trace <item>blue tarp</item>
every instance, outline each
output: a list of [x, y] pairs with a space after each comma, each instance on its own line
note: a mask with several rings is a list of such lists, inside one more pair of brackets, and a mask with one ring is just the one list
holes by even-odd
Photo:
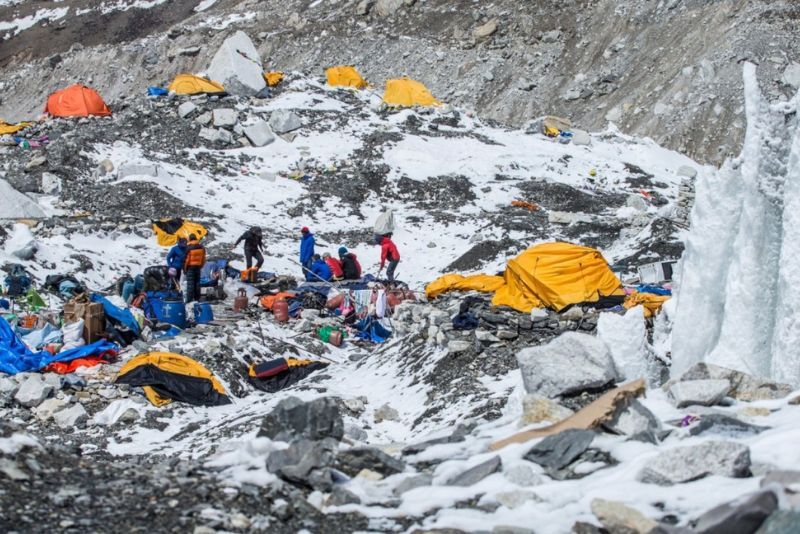
[[663, 288], [659, 286], [655, 285], [637, 285], [636, 290], [640, 293], [648, 293], [657, 295], [662, 296], [671, 296], [673, 292], [669, 289]]
[[363, 339], [369, 340], [375, 343], [381, 343], [387, 340], [391, 335], [391, 331], [387, 330], [379, 321], [371, 317], [367, 317], [354, 324], [358, 331], [356, 337]]
[[165, 89], [158, 87], [154, 86], [150, 86], [149, 88], [148, 86], [147, 92], [148, 96], [164, 96], [169, 94], [169, 91]]
[[118, 350], [117, 345], [104, 340], [87, 345], [63, 351], [57, 354], [53, 355], [46, 351], [36, 352], [31, 351], [13, 331], [11, 327], [5, 319], [0, 318], [0, 372], [11, 374], [16, 374], [20, 372], [37, 371], [54, 362], [67, 362], [79, 358], [99, 355], [111, 350]]
[[140, 332], [140, 327], [137, 321], [131, 312], [127, 309], [119, 308], [106, 298], [99, 294], [96, 293], [91, 295], [91, 301], [101, 303], [104, 309], [105, 315], [110, 318], [125, 326], [138, 335]]

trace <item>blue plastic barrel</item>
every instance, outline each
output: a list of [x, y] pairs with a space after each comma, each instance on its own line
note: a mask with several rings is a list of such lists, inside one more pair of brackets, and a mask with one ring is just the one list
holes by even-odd
[[185, 304], [183, 300], [163, 299], [150, 299], [153, 311], [158, 321], [176, 326], [182, 329], [186, 327], [187, 318]]
[[212, 322], [214, 319], [213, 311], [209, 303], [194, 303], [194, 316], [196, 324], [206, 324]]

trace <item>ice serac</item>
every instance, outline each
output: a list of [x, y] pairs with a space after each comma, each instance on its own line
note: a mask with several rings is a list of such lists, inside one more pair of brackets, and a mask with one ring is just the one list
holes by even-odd
[[764, 100], [758, 87], [755, 65], [745, 64], [744, 71], [746, 115], [748, 128], [741, 155], [714, 174], [704, 173], [698, 177], [696, 202], [692, 212], [692, 225], [686, 244], [673, 333], [673, 370], [679, 374], [701, 360], [762, 377], [766, 377], [800, 385], [800, 354], [791, 349], [800, 341], [799, 306], [800, 286], [799, 238], [800, 206], [800, 131], [797, 114], [800, 94], [791, 101], [771, 105]]
[[207, 72], [208, 77], [223, 84], [227, 92], [233, 94], [241, 96], [252, 96], [267, 86], [263, 76], [263, 69], [259, 53], [248, 35], [241, 31], [238, 31], [224, 41], [213, 58]]

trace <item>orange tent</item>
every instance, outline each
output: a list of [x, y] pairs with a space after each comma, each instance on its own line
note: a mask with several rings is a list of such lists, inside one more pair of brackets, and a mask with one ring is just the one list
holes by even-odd
[[99, 116], [106, 116], [111, 115], [111, 111], [97, 92], [90, 88], [80, 84], [76, 84], [53, 93], [48, 97], [45, 112], [57, 117], [84, 117], [92, 115]]

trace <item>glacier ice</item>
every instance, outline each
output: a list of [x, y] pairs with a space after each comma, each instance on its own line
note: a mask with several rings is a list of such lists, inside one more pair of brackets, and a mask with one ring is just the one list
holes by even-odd
[[745, 106], [748, 125], [741, 156], [727, 163], [716, 173], [702, 173], [698, 178], [690, 231], [686, 243], [672, 335], [673, 373], [681, 373], [699, 360], [764, 377], [800, 385], [800, 263], [800, 123], [798, 116], [800, 93], [790, 102], [768, 104], [758, 88], [755, 65], [744, 64]]

